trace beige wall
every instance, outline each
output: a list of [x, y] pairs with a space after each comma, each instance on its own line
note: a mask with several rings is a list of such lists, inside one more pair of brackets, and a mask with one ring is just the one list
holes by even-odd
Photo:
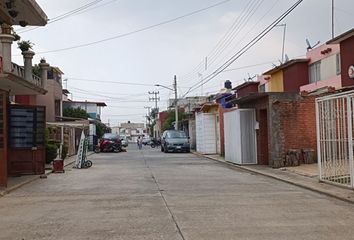
[[46, 90], [48, 91], [45, 95], [41, 95], [37, 96], [37, 105], [41, 105], [46, 106], [46, 121], [49, 122], [53, 122], [56, 120], [55, 117], [55, 100], [62, 100], [62, 87], [57, 81], [50, 79], [49, 78], [47, 82], [47, 86]]

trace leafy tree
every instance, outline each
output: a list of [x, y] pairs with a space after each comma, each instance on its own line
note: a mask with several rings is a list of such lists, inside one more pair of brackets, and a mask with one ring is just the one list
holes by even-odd
[[84, 119], [88, 119], [89, 116], [85, 110], [80, 108], [73, 108], [69, 107], [71, 108], [65, 108], [63, 111], [63, 115], [64, 117], [68, 117]]
[[[173, 128], [173, 127], [172, 123], [175, 122], [175, 111], [170, 111], [169, 110], [168, 115], [162, 127], [161, 126], [162, 130], [163, 131], [168, 130]], [[180, 121], [185, 118], [185, 113], [184, 113], [180, 111], [179, 112], [178, 117], [179, 121]]]

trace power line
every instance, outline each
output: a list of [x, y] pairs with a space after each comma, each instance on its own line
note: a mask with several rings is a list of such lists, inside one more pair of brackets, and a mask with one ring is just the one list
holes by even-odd
[[195, 89], [199, 88], [201, 82], [204, 84], [210, 81], [217, 76], [222, 72], [229, 66], [239, 58], [253, 46], [261, 40], [266, 35], [278, 24], [296, 8], [299, 4], [303, 2], [303, 0], [299, 0], [295, 3], [286, 11], [268, 26], [260, 33], [247, 44], [236, 53], [228, 60], [213, 72], [196, 84], [193, 85], [190, 89], [184, 96], [185, 96], [190, 92]]
[[[47, 24], [48, 25], [55, 22], [59, 21], [68, 17], [76, 15], [83, 12], [85, 10], [87, 11], [89, 7], [93, 6], [105, 0], [96, 0], [79, 7], [75, 9], [57, 16], [49, 20]], [[23, 33], [35, 30], [35, 29], [39, 28], [39, 26], [37, 27], [32, 27], [34, 28], [20, 30], [18, 33]]]
[[79, 81], [94, 82], [105, 83], [109, 83], [125, 85], [142, 86], [146, 86], [150, 87], [155, 85], [152, 84], [135, 83], [127, 82], [122, 82], [110, 81], [106, 81], [95, 79], [75, 78], [77, 77], [68, 77], [66, 78]]
[[[207, 56], [209, 63], [208, 65], [210, 65], [221, 55], [237, 36], [240, 32], [245, 26], [249, 20], [257, 10], [263, 2], [265, 0], [253, 0], [248, 2], [248, 3], [243, 10], [236, 18], [228, 30], [223, 36], [209, 53]], [[196, 69], [197, 72], [191, 72], [191, 74], [196, 73], [199, 71], [198, 69], [203, 66], [204, 59], [198, 66]], [[194, 76], [191, 77], [194, 78]]]
[[58, 52], [70, 50], [94, 45], [101, 43], [128, 36], [145, 31], [164, 25], [168, 24], [187, 17], [191, 16], [210, 9], [219, 6], [228, 2], [232, 0], [225, 0], [223, 1], [222, 1], [204, 8], [197, 10], [191, 12], [171, 19], [152, 25], [136, 30], [127, 33], [121, 34], [111, 37], [83, 44], [80, 44], [75, 46], [69, 47], [53, 50], [39, 52], [36, 54], [42, 54]]

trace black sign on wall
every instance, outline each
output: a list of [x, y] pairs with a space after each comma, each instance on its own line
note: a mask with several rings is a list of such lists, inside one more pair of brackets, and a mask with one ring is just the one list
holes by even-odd
[[30, 149], [35, 148], [44, 147], [45, 143], [45, 107], [39, 106], [11, 106], [9, 114], [9, 129], [10, 127], [9, 136], [9, 144], [10, 148], [15, 148]]

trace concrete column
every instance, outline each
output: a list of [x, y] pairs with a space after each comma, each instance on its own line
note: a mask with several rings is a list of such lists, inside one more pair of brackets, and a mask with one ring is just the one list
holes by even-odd
[[29, 51], [23, 51], [22, 53], [24, 60], [24, 78], [28, 81], [32, 81], [33, 79], [32, 65], [32, 61], [33, 57], [35, 54], [33, 51], [27, 50]]
[[47, 91], [47, 80], [48, 80], [47, 76], [48, 70], [50, 67], [50, 65], [44, 61], [42, 60], [40, 64], [39, 62], [39, 66], [41, 70], [41, 78], [42, 88], [46, 89]]
[[1, 44], [0, 48], [1, 53], [0, 53], [3, 59], [2, 58], [3, 66], [3, 71], [7, 72], [11, 72], [12, 71], [11, 58], [12, 53], [11, 50], [11, 46], [15, 38], [13, 35], [7, 34], [0, 34], [0, 40]]

